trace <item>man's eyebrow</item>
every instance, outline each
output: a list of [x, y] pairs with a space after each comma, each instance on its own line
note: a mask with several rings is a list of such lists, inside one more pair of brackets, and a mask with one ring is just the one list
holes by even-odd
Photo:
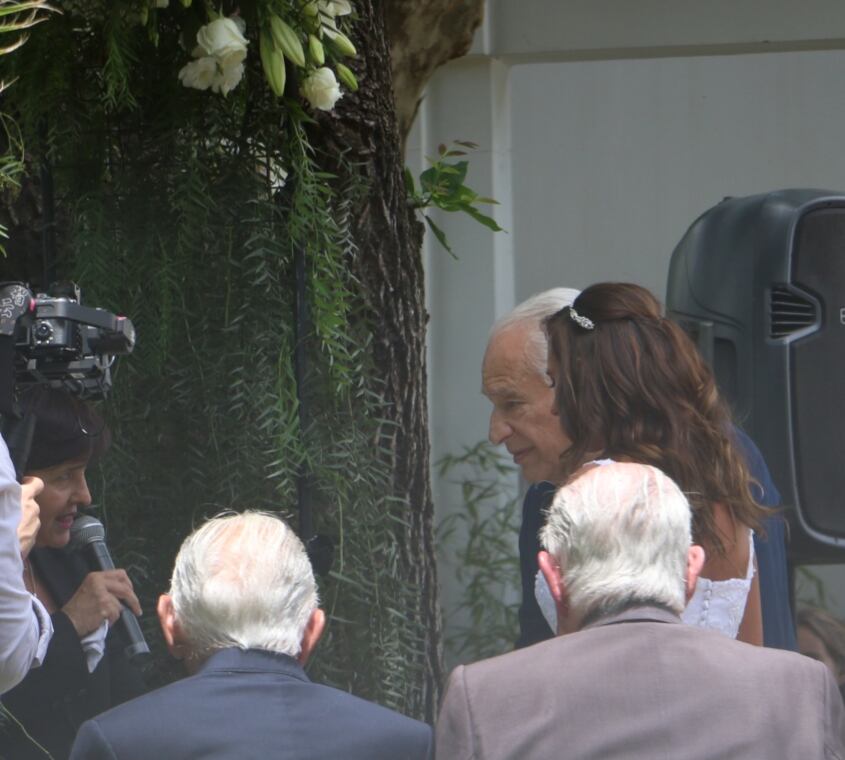
[[489, 398], [496, 397], [520, 397], [521, 395], [518, 388], [512, 385], [506, 383], [489, 386], [486, 389], [482, 384], [481, 393]]

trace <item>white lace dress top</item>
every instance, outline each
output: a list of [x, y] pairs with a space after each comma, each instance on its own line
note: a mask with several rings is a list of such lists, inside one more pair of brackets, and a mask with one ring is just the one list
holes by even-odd
[[753, 534], [749, 529], [749, 559], [745, 577], [716, 581], [701, 577], [698, 578], [694, 594], [682, 614], [682, 620], [686, 623], [699, 627], [718, 631], [732, 638], [736, 638], [743, 617], [755, 570]]

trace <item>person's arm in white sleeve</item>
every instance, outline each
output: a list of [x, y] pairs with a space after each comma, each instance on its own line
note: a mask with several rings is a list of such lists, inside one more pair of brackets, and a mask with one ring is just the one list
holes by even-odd
[[39, 664], [45, 655], [52, 631], [50, 616], [38, 600], [26, 590], [23, 581], [23, 567], [18, 530], [23, 512], [22, 500], [31, 501], [44, 485], [36, 479], [23, 488], [16, 482], [13, 468], [5, 442], [0, 439], [0, 694], [10, 690], [24, 678], [31, 667]]

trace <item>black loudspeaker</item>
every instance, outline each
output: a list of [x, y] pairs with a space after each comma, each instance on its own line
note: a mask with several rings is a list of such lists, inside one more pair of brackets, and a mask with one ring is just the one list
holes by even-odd
[[667, 287], [667, 312], [689, 332], [712, 367], [721, 391], [731, 404], [738, 423], [761, 448], [782, 498], [791, 526], [790, 556], [796, 562], [845, 561], [845, 407], [838, 393], [845, 389], [845, 194], [814, 190], [788, 190], [723, 201], [696, 219], [673, 253]]

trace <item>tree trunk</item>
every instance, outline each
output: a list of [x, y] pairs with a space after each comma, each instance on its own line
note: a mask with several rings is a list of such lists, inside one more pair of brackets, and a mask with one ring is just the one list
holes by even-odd
[[423, 2], [416, 0], [386, 0], [384, 4], [391, 56], [397, 120], [400, 138], [403, 145], [417, 112], [423, 89], [435, 70], [448, 61], [465, 55], [470, 50], [475, 30], [483, 20], [484, 0], [430, 0]]
[[385, 3], [374, 0], [359, 0], [356, 5], [359, 21], [355, 31], [359, 58], [355, 61], [361, 87], [355, 97], [344, 101], [322, 136], [330, 142], [328, 156], [347, 151], [345, 158], [363, 170], [368, 190], [353, 226], [359, 252], [355, 267], [371, 317], [375, 365], [385, 370], [374, 388], [386, 401], [391, 420], [380, 428], [381, 445], [390, 452], [393, 497], [407, 505], [407, 525], [398, 538], [403, 551], [404, 583], [417, 590], [417, 606], [406, 612], [424, 632], [425, 644], [414, 672], [424, 672], [425, 683], [419, 712], [431, 721], [435, 717], [443, 674], [440, 615], [434, 545], [433, 508], [430, 484], [426, 365], [425, 361], [426, 313], [421, 249], [423, 228], [407, 202], [397, 117], [394, 108], [391, 66], [384, 17]]

